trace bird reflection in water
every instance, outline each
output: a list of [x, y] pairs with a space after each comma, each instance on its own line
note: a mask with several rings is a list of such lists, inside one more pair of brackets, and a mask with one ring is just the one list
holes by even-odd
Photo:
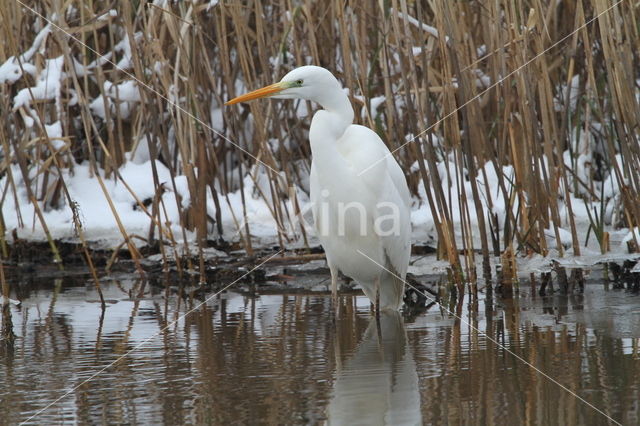
[[380, 314], [379, 321], [373, 316], [361, 340], [353, 352], [342, 351], [339, 342], [342, 333], [353, 332], [347, 326], [342, 327], [345, 318], [340, 318], [336, 324], [336, 375], [331, 398], [327, 411], [327, 424], [336, 425], [375, 425], [379, 424], [400, 425], [421, 424], [420, 398], [416, 365], [408, 346], [403, 318], [399, 312], [387, 310]]

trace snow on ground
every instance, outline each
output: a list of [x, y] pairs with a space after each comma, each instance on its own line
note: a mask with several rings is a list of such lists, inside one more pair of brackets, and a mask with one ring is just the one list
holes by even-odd
[[[117, 219], [97, 178], [91, 174], [90, 167], [86, 162], [75, 166], [72, 173], [67, 169], [63, 170], [63, 178], [67, 186], [71, 200], [76, 206], [87, 239], [103, 243], [107, 246], [117, 246], [124, 239], [118, 229]], [[106, 193], [112, 201], [115, 212], [129, 234], [147, 235], [151, 221], [150, 217], [137, 203], [133, 194], [141, 201], [152, 198], [155, 193], [150, 160], [138, 165], [130, 160], [119, 170], [119, 174], [131, 189], [133, 195], [119, 179], [103, 177]], [[30, 202], [18, 165], [13, 165], [12, 173], [17, 191], [15, 197], [7, 196], [1, 209], [9, 235], [15, 228], [20, 238], [39, 240], [45, 239], [44, 231], [36, 216], [34, 206]], [[67, 240], [76, 238], [72, 211], [66, 201], [65, 205], [57, 209], [44, 207], [43, 203], [39, 203], [47, 226], [53, 238]], [[172, 231], [176, 237], [181, 235], [176, 194], [168, 190], [163, 196], [167, 215], [162, 217], [163, 223], [170, 222]], [[156, 162], [160, 182], [170, 182], [170, 172], [161, 162]], [[0, 187], [4, 191], [11, 183], [6, 175], [0, 179]], [[185, 188], [177, 184], [179, 192]]]
[[[62, 171], [62, 178], [68, 187], [71, 203], [76, 207], [86, 238], [101, 247], [116, 247], [124, 241], [119, 222], [126, 233], [147, 237], [152, 221], [149, 209], [139, 205], [153, 199], [157, 191], [152, 178], [152, 164], [146, 137], [141, 137], [117, 174], [106, 177], [103, 171], [96, 171], [103, 177], [104, 189], [86, 162]], [[275, 189], [281, 195], [274, 200], [270, 176], [256, 165], [242, 178], [230, 183], [233, 188], [243, 187], [219, 198], [224, 239], [234, 241], [244, 239], [247, 222], [254, 247], [279, 244], [282, 236], [288, 247], [302, 246], [300, 227], [304, 225], [311, 245], [319, 244], [313, 237], [307, 192], [309, 175], [301, 174], [298, 188], [287, 189], [284, 172]], [[0, 64], [0, 84], [12, 85], [22, 79], [24, 72], [33, 77], [16, 91], [11, 103], [15, 112], [19, 111], [28, 128], [40, 125], [40, 121], [33, 109], [33, 104], [43, 100], [53, 101], [58, 118], [48, 118], [42, 127], [50, 142], [50, 149], [61, 151], [67, 147], [68, 136], [62, 120], [62, 91], [72, 97], [66, 101], [70, 106], [78, 102], [77, 94], [65, 82], [68, 77], [63, 56], [48, 58], [39, 68], [31, 63], [36, 53], [42, 51], [51, 30], [50, 24], [40, 28], [30, 48]], [[586, 203], [579, 197], [590, 194], [586, 187], [574, 184], [574, 174], [568, 176], [571, 195], [572, 214], [567, 208], [566, 200], [558, 200], [558, 211], [562, 221], [560, 229], [549, 228], [544, 231], [549, 248], [575, 253], [570, 231], [573, 218], [582, 245], [586, 245], [586, 236], [590, 234], [587, 253], [599, 253], [596, 235], [587, 232], [594, 218], [609, 224], [618, 222], [620, 189], [619, 180], [624, 180], [621, 155], [616, 155], [616, 165], [599, 185], [605, 204]], [[25, 186], [20, 169], [15, 163], [10, 173], [0, 177], [2, 216], [8, 238], [15, 230], [20, 238], [44, 240], [45, 234]], [[160, 162], [155, 162], [159, 177], [163, 185], [161, 217], [165, 240], [173, 239], [179, 244], [196, 240], [193, 232], [182, 232], [180, 210], [190, 208], [191, 196], [186, 176], [177, 176], [172, 181], [170, 171]], [[457, 179], [454, 160], [443, 155], [438, 170], [449, 206], [458, 246], [463, 247], [462, 223], [464, 216], [459, 194], [466, 194], [474, 247], [479, 248], [478, 215], [471, 198], [472, 186], [468, 179]], [[115, 115], [128, 120], [141, 100], [141, 86], [133, 80], [104, 80], [101, 94], [88, 101], [93, 115], [104, 120]], [[512, 197], [513, 168], [508, 166], [497, 172], [491, 163], [482, 166], [477, 183], [485, 215], [489, 210], [496, 219], [502, 236], [507, 216], [505, 200]], [[427, 189], [422, 181], [413, 202], [411, 215], [414, 243], [436, 245], [437, 238], [432, 210], [427, 203]], [[133, 48], [143, 35], [139, 31], [131, 36], [123, 31], [122, 38], [109, 53], [84, 66], [74, 59], [74, 69], [78, 76], [92, 75], [95, 68], [113, 59], [121, 70], [130, 69]], [[54, 239], [77, 240], [70, 202], [62, 197], [63, 202], [55, 207], [46, 202], [39, 202], [46, 224]], [[573, 151], [564, 153], [563, 158], [566, 166], [574, 170], [576, 182], [588, 182], [592, 173], [592, 139], [587, 132], [580, 132], [571, 143]], [[567, 85], [557, 88], [556, 107], [561, 108], [566, 99], [575, 110], [580, 80], [577, 74]], [[614, 231], [610, 229], [612, 254], [625, 253], [627, 241], [640, 236], [627, 230]], [[370, 114], [374, 118], [386, 100], [382, 95], [368, 100], [354, 93], [356, 100], [365, 104], [363, 118]], [[430, 39], [442, 37], [437, 30], [408, 15], [392, 10], [400, 18], [428, 34]], [[222, 110], [218, 102], [212, 102], [209, 119], [213, 129], [221, 133], [225, 129]], [[36, 166], [28, 171], [38, 197], [42, 194], [43, 177]], [[289, 54], [269, 58], [278, 76], [284, 57], [291, 64], [295, 59]], [[308, 117], [307, 103], [298, 101], [295, 105], [296, 117]], [[216, 203], [207, 192], [207, 214], [216, 218]], [[274, 153], [280, 144], [290, 150], [291, 140], [274, 140], [268, 142]], [[492, 81], [477, 69], [478, 85], [484, 87]], [[253, 120], [249, 119], [243, 122], [245, 136], [253, 133]], [[236, 93], [244, 93], [249, 89], [239, 78], [235, 84]], [[502, 194], [498, 174], [503, 175], [508, 194]], [[97, 19], [109, 19], [118, 15], [114, 9]], [[441, 136], [434, 132], [432, 140], [435, 145], [442, 145]], [[515, 199], [512, 207], [514, 216], [518, 216], [519, 200]], [[295, 201], [304, 214], [298, 219], [295, 214]], [[401, 109], [404, 102], [400, 96], [392, 101]], [[178, 91], [169, 97], [176, 102], [182, 102]], [[478, 56], [486, 55], [486, 46], [480, 46]], [[416, 173], [417, 162], [405, 172]], [[206, 7], [215, 7], [219, 2], [211, 0]], [[413, 50], [416, 55], [424, 52], [421, 46]], [[461, 170], [457, 176], [467, 176], [466, 170]], [[158, 72], [163, 65], [157, 63], [154, 69]], [[414, 135], [406, 135], [408, 141], [414, 139]], [[432, 271], [442, 266], [434, 263]]]
[[[118, 246], [125, 240], [119, 230], [116, 215], [128, 234], [147, 236], [151, 225], [150, 206], [145, 210], [137, 203], [151, 200], [156, 192], [152, 176], [152, 165], [147, 154], [128, 154], [129, 160], [119, 169], [119, 178], [114, 176], [107, 178], [100, 171], [105, 187], [104, 191], [86, 162], [75, 166], [72, 172], [66, 168], [62, 173], [72, 201], [76, 205], [86, 238], [98, 246], [106, 248]], [[314, 240], [308, 195], [300, 188], [295, 188], [281, 208], [293, 219], [281, 220], [279, 226], [274, 217], [274, 207], [269, 180], [262, 168], [254, 167], [244, 179], [244, 194], [239, 189], [220, 198], [222, 223], [225, 240], [238, 241], [244, 238], [245, 219], [248, 223], [254, 246], [268, 246], [279, 242], [278, 229], [288, 237], [287, 243], [289, 247], [301, 246], [300, 227], [304, 225], [312, 245], [319, 244]], [[18, 165], [13, 165], [12, 172], [16, 193], [14, 198], [12, 184], [7, 174], [0, 179], [0, 191], [7, 193], [2, 208], [8, 239], [14, 229], [21, 238], [43, 240], [45, 235], [28, 196]], [[164, 239], [168, 241], [167, 229], [178, 244], [184, 243], [180, 223], [180, 209], [189, 208], [191, 199], [185, 175], [175, 177], [175, 192], [169, 169], [156, 160], [157, 175], [165, 190], [162, 196], [164, 206], [160, 215], [165, 229]], [[434, 245], [437, 239], [432, 212], [426, 201], [426, 191], [422, 182], [418, 188], [419, 197], [414, 198], [411, 216], [414, 243]], [[76, 240], [72, 211], [67, 202], [57, 208], [48, 207], [41, 203], [45, 221], [53, 237], [57, 239]], [[453, 174], [453, 165], [442, 162], [439, 167], [445, 194], [451, 193], [453, 220], [458, 242], [462, 247], [461, 216], [458, 195], [460, 190]], [[493, 212], [498, 216], [500, 227], [504, 228], [506, 212], [495, 171], [490, 163], [484, 168], [488, 180], [480, 182], [481, 197], [485, 203], [489, 194], [493, 202]], [[567, 213], [561, 202], [560, 209], [564, 227], [559, 229], [560, 243], [555, 241], [556, 235], [554, 228], [545, 230], [549, 247], [555, 249], [562, 245], [569, 255], [573, 253]], [[572, 198], [574, 218], [583, 247], [590, 222], [587, 207], [582, 199]], [[611, 254], [617, 256], [626, 252], [626, 242], [633, 237], [628, 229], [611, 232]], [[581, 247], [582, 254], [593, 257], [600, 252], [595, 236], [591, 233], [588, 248]], [[209, 217], [216, 217], [216, 206], [208, 191], [207, 208]], [[295, 218], [292, 199], [296, 197], [303, 213], [303, 221]], [[473, 203], [469, 203], [471, 223], [477, 229], [477, 215]], [[195, 242], [195, 233], [186, 231], [187, 243]], [[428, 270], [435, 273], [441, 265], [432, 262]], [[474, 231], [474, 244], [479, 248], [479, 233]], [[468, 181], [463, 183], [466, 194], [472, 194]], [[511, 167], [505, 167], [503, 172], [507, 177], [513, 174]], [[58, 137], [55, 126], [51, 130], [52, 136]], [[109, 204], [106, 194], [112, 200], [114, 212]], [[31, 179], [35, 179], [37, 171], [33, 169]], [[287, 191], [283, 180], [281, 189]], [[551, 262], [544, 259], [545, 266]], [[517, 203], [513, 208], [516, 215]], [[597, 204], [588, 209], [598, 208]], [[428, 273], [423, 269], [417, 272]]]
[[[152, 199], [156, 192], [152, 176], [152, 163], [143, 155], [129, 155], [130, 160], [119, 169], [118, 175], [107, 178], [100, 172], [105, 187], [104, 191], [97, 178], [93, 175], [87, 162], [74, 166], [73, 172], [64, 168], [62, 177], [67, 186], [70, 198], [76, 207], [86, 238], [98, 247], [116, 247], [125, 240], [118, 227], [118, 219], [129, 235], [147, 236], [152, 222], [150, 205], [145, 211], [139, 204]], [[252, 237], [257, 243], [271, 244], [277, 241], [278, 234], [268, 182], [263, 175], [254, 169], [244, 180], [244, 194], [239, 190], [220, 198], [223, 229], [225, 239], [239, 241], [245, 229], [245, 218], [249, 225]], [[8, 239], [15, 228], [20, 239], [45, 240], [45, 233], [30, 201], [19, 167], [14, 164], [11, 169], [16, 191], [15, 197], [7, 195], [1, 207]], [[171, 232], [177, 243], [184, 243], [180, 224], [180, 209], [188, 209], [191, 200], [186, 176], [176, 176], [174, 192], [169, 169], [161, 162], [155, 161], [158, 177], [165, 190], [162, 196], [164, 207], [161, 211], [161, 221]], [[50, 208], [39, 202], [47, 227], [54, 239], [77, 240], [72, 210], [66, 201], [60, 208]], [[0, 178], [0, 191], [13, 194], [11, 179], [6, 175]], [[291, 235], [301, 225], [294, 221], [282, 224], [281, 229]], [[206, 206], [210, 217], [216, 217], [216, 206], [209, 192]], [[302, 190], [296, 188], [296, 195], [304, 210], [309, 198]], [[187, 242], [191, 243], [196, 240], [194, 232], [186, 232]], [[284, 206], [289, 212], [293, 212], [292, 201], [287, 201]], [[36, 170], [33, 170], [29, 179], [36, 180]], [[242, 204], [243, 195], [245, 200], [245, 209]], [[112, 200], [113, 210], [107, 200]]]

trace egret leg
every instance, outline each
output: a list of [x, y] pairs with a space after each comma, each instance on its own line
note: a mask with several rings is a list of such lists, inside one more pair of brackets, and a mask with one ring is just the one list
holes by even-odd
[[375, 281], [375, 314], [378, 321], [379, 321], [380, 313], [380, 278], [378, 277]]
[[331, 283], [331, 301], [334, 313], [338, 313], [338, 270], [334, 267], [330, 265]]
[[378, 347], [383, 355], [382, 344], [382, 338], [380, 320], [380, 278], [378, 277], [375, 281], [375, 317], [377, 333]]

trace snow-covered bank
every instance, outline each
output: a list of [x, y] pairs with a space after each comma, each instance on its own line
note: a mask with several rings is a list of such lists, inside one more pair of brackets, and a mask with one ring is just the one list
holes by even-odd
[[[119, 173], [107, 178], [99, 171], [105, 186], [104, 190], [86, 162], [74, 166], [73, 171], [64, 168], [61, 177], [65, 182], [87, 239], [100, 248], [117, 247], [125, 239], [117, 226], [119, 221], [128, 235], [147, 236], [152, 223], [150, 201], [157, 193], [153, 180], [151, 161], [132, 158], [120, 168]], [[286, 238], [288, 248], [299, 247], [303, 244], [300, 230], [303, 225], [311, 246], [319, 244], [314, 237], [308, 196], [302, 188], [297, 187], [290, 191], [291, 198], [283, 201], [285, 210], [291, 214], [288, 220], [276, 220], [267, 176], [255, 167], [244, 179], [244, 187], [219, 198], [224, 239], [231, 242], [240, 241], [244, 236], [246, 219], [254, 247], [270, 246], [279, 242], [279, 233]], [[21, 239], [44, 240], [45, 234], [31, 202], [18, 166], [14, 165], [11, 172], [12, 182], [7, 174], [0, 179], [0, 190], [6, 194], [2, 208], [7, 238], [15, 231]], [[164, 240], [184, 244], [180, 213], [190, 207], [191, 199], [186, 176], [179, 175], [172, 180], [170, 170], [161, 162], [156, 160], [155, 165], [162, 188], [161, 194], [162, 204], [158, 214], [164, 229]], [[418, 194], [413, 201], [412, 214], [413, 244], [436, 246], [437, 237], [433, 216], [426, 199], [424, 184], [420, 183]], [[53, 238], [68, 241], [77, 241], [72, 210], [65, 199], [57, 208], [38, 202], [47, 226]], [[573, 217], [580, 236], [583, 254], [594, 255], [600, 251], [593, 231], [585, 247], [590, 220], [589, 210], [599, 209], [599, 203], [588, 205], [581, 199], [572, 197]], [[491, 196], [493, 213], [499, 218], [500, 232], [504, 229], [506, 214], [504, 199], [491, 165], [487, 164], [484, 171], [489, 178], [479, 186], [484, 209], [488, 209], [486, 200]], [[458, 244], [462, 245], [462, 217], [458, 196], [460, 189], [470, 194], [469, 182], [464, 182], [465, 188], [458, 188], [456, 182], [448, 178], [447, 164], [441, 162], [440, 169], [444, 193], [451, 192], [453, 224]], [[626, 242], [633, 237], [628, 229], [615, 230], [609, 226], [611, 255], [621, 255], [627, 252]], [[562, 247], [569, 249], [567, 254], [573, 254], [571, 234], [563, 229], [569, 227], [567, 207], [560, 199], [558, 206], [563, 221], [560, 235]], [[207, 212], [210, 218], [216, 218], [216, 206], [211, 193], [207, 192]], [[556, 249], [555, 232], [551, 228], [545, 232], [549, 249]], [[472, 226], [477, 230], [478, 216], [471, 202], [468, 207]], [[31, 178], [36, 190], [43, 184], [38, 179], [37, 171], [33, 169]], [[294, 215], [293, 197], [297, 200], [301, 213], [300, 218]], [[186, 231], [187, 243], [195, 243], [195, 232]], [[479, 248], [479, 231], [473, 235], [475, 247]], [[513, 214], [517, 215], [518, 203], [513, 203]], [[509, 167], [502, 172], [508, 177], [511, 171]], [[144, 244], [141, 239], [136, 239], [136, 244]], [[211, 236], [217, 233], [210, 227]], [[155, 238], [159, 237], [155, 226]]]

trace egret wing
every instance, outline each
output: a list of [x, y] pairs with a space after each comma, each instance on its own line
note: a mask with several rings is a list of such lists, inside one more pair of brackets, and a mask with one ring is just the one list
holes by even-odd
[[358, 172], [358, 176], [373, 193], [379, 206], [387, 202], [397, 207], [393, 213], [390, 208], [374, 209], [374, 221], [384, 224], [389, 221], [394, 227], [390, 232], [383, 232], [381, 238], [384, 251], [389, 263], [387, 267], [402, 278], [406, 275], [410, 254], [410, 236], [411, 232], [410, 211], [411, 199], [405, 175], [403, 171], [385, 144], [374, 131], [366, 127], [358, 125], [351, 125], [340, 139], [340, 149], [345, 157]]

